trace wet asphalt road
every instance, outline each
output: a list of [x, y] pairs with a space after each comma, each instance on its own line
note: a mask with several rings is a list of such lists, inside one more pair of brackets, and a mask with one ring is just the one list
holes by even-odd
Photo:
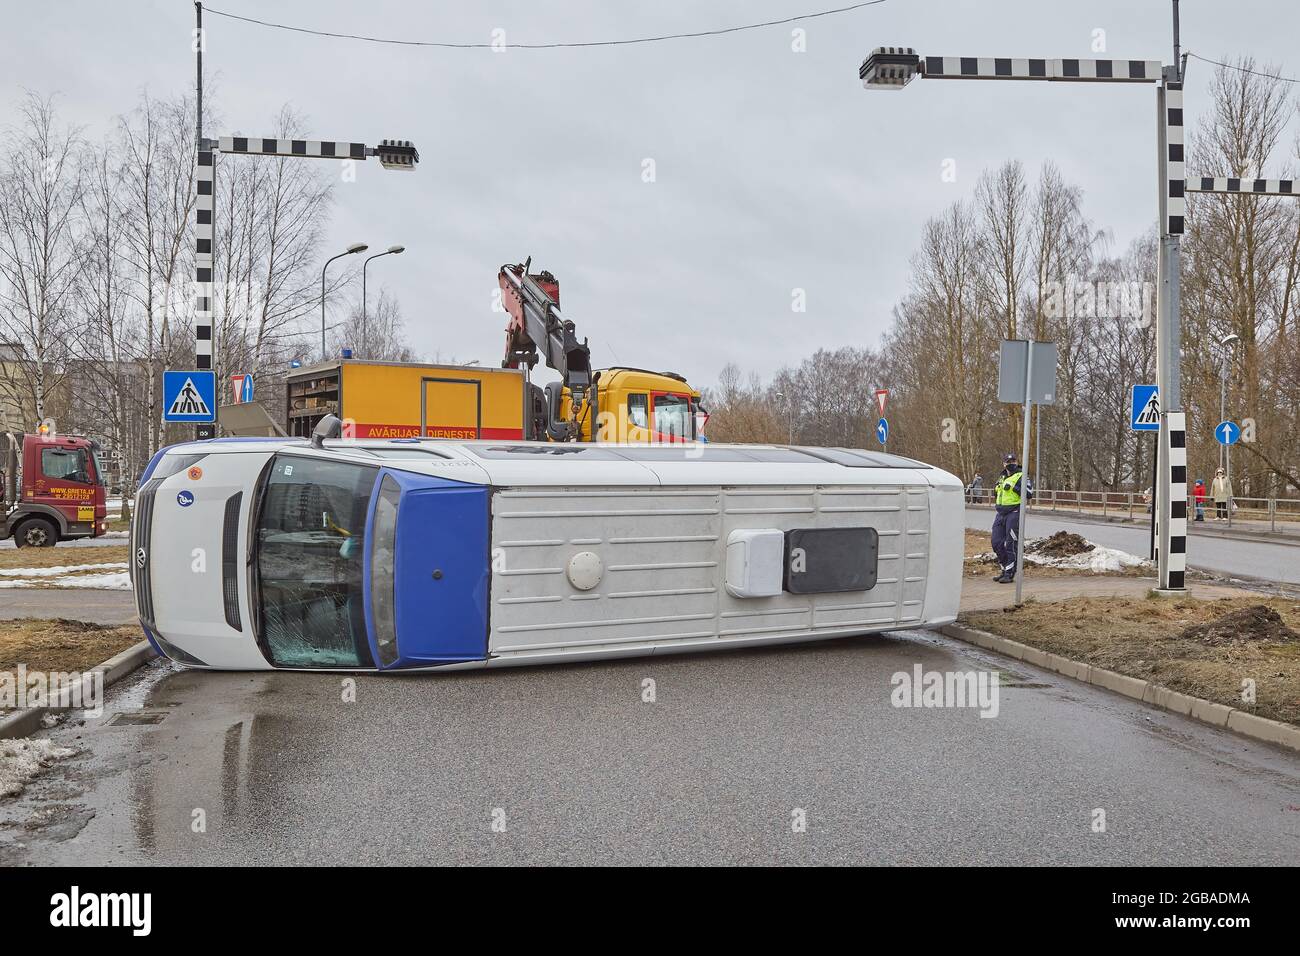
[[[1196, 534], [1194, 529], [1189, 537], [1187, 558], [1189, 567], [1221, 575], [1261, 579], [1300, 585], [1300, 542], [1290, 544]], [[1063, 530], [1079, 534], [1096, 543], [1146, 557], [1149, 553], [1150, 530], [1136, 526], [1056, 518], [1048, 514], [1031, 514], [1027, 523], [1030, 538]], [[986, 531], [991, 528], [994, 515], [992, 510], [966, 509], [967, 527]]]
[[[1300, 758], [930, 634], [913, 633], [763, 650], [427, 676], [357, 678], [355, 703], [343, 703], [338, 675], [195, 673], [156, 663], [112, 690], [104, 718], [49, 733], [80, 752], [40, 776], [22, 797], [0, 802], [0, 863], [612, 863], [1299, 864], [1300, 860]], [[997, 718], [982, 719], [975, 710], [893, 708], [890, 676], [918, 664], [939, 671], [1004, 668]], [[140, 709], [165, 716], [155, 725], [111, 726], [116, 714]], [[796, 808], [806, 812], [807, 832], [791, 831]], [[656, 702], [642, 702], [644, 679], [655, 680]], [[1106, 810], [1106, 832], [1091, 829], [1096, 808]], [[193, 831], [198, 809], [207, 832]]]

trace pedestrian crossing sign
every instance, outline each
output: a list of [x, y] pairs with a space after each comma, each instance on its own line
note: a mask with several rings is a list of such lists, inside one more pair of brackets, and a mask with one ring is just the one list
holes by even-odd
[[1132, 385], [1131, 417], [1131, 431], [1160, 431], [1160, 409], [1157, 385]]
[[170, 422], [206, 423], [216, 421], [216, 383], [215, 372], [210, 370], [180, 371], [166, 370], [164, 374], [163, 389], [163, 421]]

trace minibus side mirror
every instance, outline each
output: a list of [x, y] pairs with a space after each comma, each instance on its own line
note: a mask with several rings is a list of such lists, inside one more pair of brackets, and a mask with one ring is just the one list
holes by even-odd
[[342, 421], [337, 417], [331, 414], [326, 414], [314, 428], [311, 438], [311, 446], [318, 449], [323, 448], [325, 439], [335, 439], [342, 436]]

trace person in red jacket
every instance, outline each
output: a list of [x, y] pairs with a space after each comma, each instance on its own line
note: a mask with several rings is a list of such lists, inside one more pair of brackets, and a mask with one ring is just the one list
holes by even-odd
[[1205, 484], [1203, 479], [1198, 478], [1195, 483], [1193, 492], [1195, 511], [1195, 521], [1204, 522], [1204, 503], [1207, 496]]

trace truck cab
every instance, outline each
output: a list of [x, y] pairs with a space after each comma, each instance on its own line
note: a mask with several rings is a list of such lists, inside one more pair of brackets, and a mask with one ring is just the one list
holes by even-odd
[[[612, 368], [594, 372], [589, 398], [596, 411], [595, 416], [586, 411], [575, 414], [581, 426], [580, 441], [635, 443], [694, 442], [701, 438], [702, 422], [708, 418], [701, 405], [701, 394], [680, 375], [633, 368]], [[575, 417], [569, 391], [564, 389], [560, 400], [559, 415], [566, 420]]]
[[13, 536], [18, 547], [47, 547], [68, 539], [100, 536], [107, 530], [104, 473], [97, 443], [83, 437], [38, 435], [10, 432], [0, 434], [0, 539]]

